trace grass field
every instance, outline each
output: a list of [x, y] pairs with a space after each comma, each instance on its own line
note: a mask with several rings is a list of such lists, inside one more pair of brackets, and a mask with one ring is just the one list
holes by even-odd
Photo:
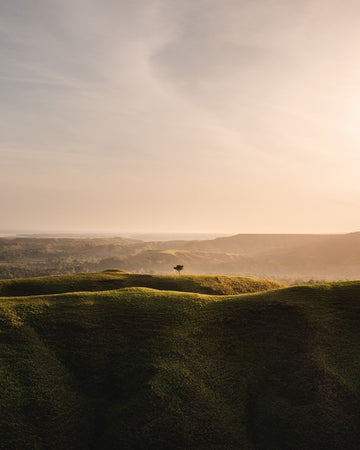
[[[104, 274], [87, 274], [76, 276], [1, 282], [0, 317], [0, 446], [5, 449], [262, 449], [276, 450], [285, 449], [358, 449], [360, 440], [360, 282], [351, 282], [286, 288], [242, 295], [206, 295], [199, 293], [211, 289], [218, 294], [226, 294], [240, 286], [227, 277], [153, 277], [109, 272]], [[249, 290], [265, 290], [258, 280], [253, 280], [256, 286]]]
[[167, 290], [217, 295], [228, 295], [264, 291], [284, 287], [284, 285], [276, 281], [242, 277], [199, 275], [153, 275], [133, 274], [118, 270], [109, 270], [99, 273], [86, 273], [82, 274], [32, 278], [0, 280], [0, 296], [16, 296], [63, 293], [81, 291], [100, 291], [117, 289], [127, 287], [147, 287], [160, 290]]

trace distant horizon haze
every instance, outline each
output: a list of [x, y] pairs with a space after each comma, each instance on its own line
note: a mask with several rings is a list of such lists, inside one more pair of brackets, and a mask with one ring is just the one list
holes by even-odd
[[188, 240], [204, 240], [221, 237], [229, 237], [239, 235], [330, 235], [343, 235], [356, 233], [360, 233], [360, 230], [340, 232], [301, 233], [297, 232], [259, 232], [255, 233], [249, 232], [216, 232], [184, 231], [123, 231], [86, 230], [32, 230], [0, 229], [0, 237], [29, 237], [33, 236], [66, 237], [105, 237], [114, 237], [133, 238], [141, 240], [156, 240], [157, 236], [161, 240], [179, 240], [183, 239]]

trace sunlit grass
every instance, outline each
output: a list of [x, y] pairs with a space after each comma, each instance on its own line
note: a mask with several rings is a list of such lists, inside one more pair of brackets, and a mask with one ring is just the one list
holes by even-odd
[[[355, 449], [358, 443], [360, 376], [360, 334], [358, 330], [360, 315], [360, 281], [285, 288], [259, 293], [223, 296], [171, 291], [135, 286], [108, 290], [0, 298], [0, 414], [1, 444], [3, 448], [61, 448], [152, 448], [293, 449]], [[87, 284], [93, 286], [116, 274], [109, 273], [49, 278], [39, 286], [50, 291], [66, 288], [66, 280], [71, 290]], [[222, 285], [220, 277], [177, 277], [142, 278], [157, 283], [193, 283], [201, 293], [213, 280], [215, 286]], [[120, 274], [126, 281], [130, 285], [130, 274]]]

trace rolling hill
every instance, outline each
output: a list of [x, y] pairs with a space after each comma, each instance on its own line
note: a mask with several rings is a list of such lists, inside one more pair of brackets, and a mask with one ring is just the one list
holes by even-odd
[[175, 275], [169, 276], [128, 273], [120, 270], [107, 270], [101, 273], [89, 273], [51, 277], [44, 277], [8, 280], [0, 280], [0, 297], [10, 296], [43, 295], [82, 291], [98, 291], [111, 290], [128, 287], [148, 287], [160, 290], [168, 290], [184, 292], [192, 292], [217, 295], [230, 295], [263, 291], [285, 287], [280, 283], [274, 281], [243, 277], [192, 275]]
[[[111, 272], [106, 274], [34, 279], [27, 286], [23, 280], [1, 285], [0, 314], [0, 414], [0, 448], [42, 449], [55, 448], [64, 449], [193, 449], [300, 450], [357, 449], [360, 436], [360, 281], [294, 287], [240, 295], [207, 295], [199, 293], [213, 284], [213, 292], [235, 287], [239, 281], [212, 278], [146, 277]], [[167, 283], [185, 291], [191, 286], [194, 292], [178, 292], [167, 290]], [[125, 280], [123, 285], [112, 286], [121, 279]]]

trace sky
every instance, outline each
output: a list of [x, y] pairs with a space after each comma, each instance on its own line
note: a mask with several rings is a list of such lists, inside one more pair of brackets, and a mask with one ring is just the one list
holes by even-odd
[[101, 0], [2, 0], [0, 4], [0, 229], [107, 232], [154, 232], [285, 233], [340, 233], [360, 230], [360, 28], [360, 3], [356, 0], [304, 0], [300, 2], [285, 0]]

